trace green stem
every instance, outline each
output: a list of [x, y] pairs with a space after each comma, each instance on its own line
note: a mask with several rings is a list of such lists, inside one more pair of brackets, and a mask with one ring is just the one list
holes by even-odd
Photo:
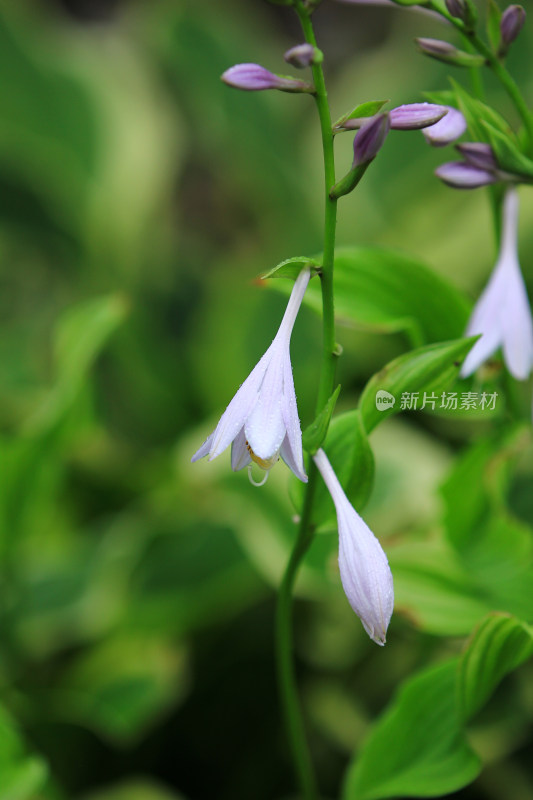
[[[277, 666], [283, 712], [295, 767], [303, 800], [318, 800], [319, 794], [307, 742], [299, 699], [293, 660], [292, 609], [294, 584], [302, 561], [313, 539], [312, 510], [318, 473], [315, 463], [310, 459], [306, 488], [298, 532], [279, 590], [276, 621]], [[335, 182], [334, 151], [331, 118], [322, 66], [318, 64], [312, 67], [315, 89], [315, 97], [320, 123], [323, 149], [325, 202], [324, 251], [321, 273], [323, 320], [323, 349], [316, 409], [319, 414], [334, 389], [336, 361], [333, 279], [337, 201], [330, 198], [329, 193]], [[306, 41], [316, 47], [316, 41], [310, 17], [301, 0], [295, 0], [295, 9], [300, 20]]]

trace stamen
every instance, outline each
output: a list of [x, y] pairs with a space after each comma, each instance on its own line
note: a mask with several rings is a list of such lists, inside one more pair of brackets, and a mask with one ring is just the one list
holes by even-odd
[[260, 482], [255, 481], [252, 474], [252, 466], [250, 463], [248, 466], [248, 474], [250, 483], [254, 486], [259, 487], [263, 486], [266, 482], [268, 478], [270, 470], [266, 470], [265, 474], [263, 478]]

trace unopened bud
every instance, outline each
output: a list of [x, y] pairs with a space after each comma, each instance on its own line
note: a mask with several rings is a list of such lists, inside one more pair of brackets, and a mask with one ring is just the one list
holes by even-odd
[[468, 164], [483, 170], [491, 171], [497, 169], [497, 164], [493, 149], [488, 143], [480, 142], [467, 142], [455, 146], [456, 148], [465, 159]]
[[296, 46], [288, 50], [284, 55], [284, 60], [288, 63], [297, 68], [303, 69], [315, 64], [321, 63], [323, 59], [323, 55], [321, 51], [311, 45], [311, 44], [305, 43]]
[[450, 15], [461, 20], [465, 25], [466, 27], [470, 29], [474, 27], [477, 20], [477, 11], [471, 0], [445, 0], [446, 7]]
[[504, 53], [509, 46], [518, 36], [526, 20], [526, 13], [523, 7], [519, 5], [511, 5], [503, 12], [500, 23], [501, 41]]
[[426, 38], [417, 38], [415, 40], [421, 51], [425, 54], [440, 61], [457, 66], [470, 67], [480, 66], [485, 63], [484, 57], [480, 55], [468, 53], [460, 50], [449, 43], [444, 41]]
[[435, 124], [445, 116], [448, 112], [448, 107], [429, 103], [413, 103], [396, 107], [390, 111], [390, 125], [392, 130], [415, 130], [422, 129]]
[[360, 165], [366, 164], [373, 160], [382, 146], [390, 129], [390, 117], [388, 113], [381, 113], [367, 120], [361, 127], [354, 139], [354, 157], [352, 169]]
[[435, 173], [442, 181], [453, 188], [464, 189], [472, 189], [491, 184], [499, 180], [498, 176], [487, 170], [481, 169], [464, 162], [449, 162], [440, 166]]
[[225, 71], [221, 77], [224, 82], [232, 87], [248, 91], [258, 91], [270, 89], [275, 89], [288, 92], [310, 92], [314, 91], [313, 87], [309, 84], [300, 80], [288, 77], [276, 75], [260, 65], [252, 63], [242, 63], [234, 66]]

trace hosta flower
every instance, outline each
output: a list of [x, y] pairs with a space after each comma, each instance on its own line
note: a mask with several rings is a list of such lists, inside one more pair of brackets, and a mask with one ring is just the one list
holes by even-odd
[[298, 415], [290, 357], [290, 339], [295, 320], [310, 278], [310, 271], [307, 267], [299, 275], [295, 282], [287, 308], [276, 336], [266, 352], [239, 389], [222, 416], [216, 428], [192, 458], [193, 462], [205, 456], [213, 460], [232, 443], [231, 464], [233, 470], [237, 471], [254, 462], [267, 473], [262, 483], [266, 480], [269, 471], [280, 456], [301, 481], [307, 482], [303, 461], [301, 428]]
[[477, 302], [464, 335], [471, 336], [481, 333], [481, 337], [469, 353], [462, 366], [461, 375], [465, 377], [471, 374], [500, 347], [502, 347], [504, 359], [510, 373], [516, 378], [522, 380], [527, 378], [533, 367], [533, 323], [526, 289], [519, 265], [517, 249], [518, 197], [515, 189], [508, 189], [504, 199], [502, 234], [499, 256], [490, 281]]
[[234, 88], [249, 91], [259, 91], [273, 89], [289, 92], [308, 92], [314, 89], [309, 83], [294, 78], [276, 75], [260, 65], [253, 63], [242, 63], [233, 66], [224, 72], [221, 78], [226, 84]]
[[392, 614], [394, 601], [393, 580], [387, 558], [379, 542], [348, 500], [324, 451], [320, 448], [313, 458], [330, 493], [336, 509], [339, 535], [339, 567], [343, 589], [352, 608], [359, 617], [366, 631], [372, 640], [381, 645], [385, 644], [388, 625]]

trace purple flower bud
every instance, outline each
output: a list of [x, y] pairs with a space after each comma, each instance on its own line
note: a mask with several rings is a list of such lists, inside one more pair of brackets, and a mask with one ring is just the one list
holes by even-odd
[[310, 44], [306, 43], [295, 46], [284, 53], [284, 60], [288, 63], [297, 68], [303, 69], [322, 61], [322, 54]]
[[390, 111], [390, 125], [391, 129], [400, 130], [413, 130], [420, 129], [433, 125], [443, 118], [448, 112], [448, 107], [429, 103], [416, 103], [412, 104], [406, 104], [395, 108]]
[[444, 146], [454, 141], [464, 133], [467, 127], [466, 121], [462, 113], [453, 107], [448, 107], [448, 112], [443, 118], [433, 125], [423, 130], [423, 133], [428, 143], [434, 146]]
[[225, 71], [221, 77], [224, 82], [230, 86], [236, 88], [249, 91], [257, 91], [271, 89], [276, 89], [291, 92], [299, 92], [312, 91], [312, 87], [307, 83], [303, 81], [291, 78], [287, 78], [274, 74], [258, 64], [250, 63], [242, 63], [234, 66]]
[[492, 171], [497, 169], [497, 164], [493, 149], [489, 144], [481, 142], [468, 142], [456, 145], [456, 148], [465, 159], [468, 164], [483, 170]]
[[480, 66], [486, 62], [483, 56], [462, 51], [447, 42], [439, 40], [427, 38], [417, 38], [415, 40], [420, 50], [425, 54], [440, 61], [458, 66], [469, 67]]
[[471, 189], [497, 182], [498, 178], [491, 172], [476, 167], [464, 162], [449, 162], [440, 166], [435, 173], [442, 181], [453, 188], [464, 189]]
[[354, 157], [352, 168], [353, 169], [361, 165], [369, 163], [375, 157], [382, 146], [390, 129], [390, 119], [388, 113], [382, 113], [374, 116], [365, 121], [356, 135], [354, 139]]
[[526, 13], [523, 7], [519, 5], [511, 5], [503, 12], [500, 23], [500, 28], [502, 43], [505, 49], [517, 38], [525, 22], [526, 17]]
[[464, 20], [465, 14], [465, 4], [464, 0], [445, 0], [445, 4], [447, 9], [451, 16]]

